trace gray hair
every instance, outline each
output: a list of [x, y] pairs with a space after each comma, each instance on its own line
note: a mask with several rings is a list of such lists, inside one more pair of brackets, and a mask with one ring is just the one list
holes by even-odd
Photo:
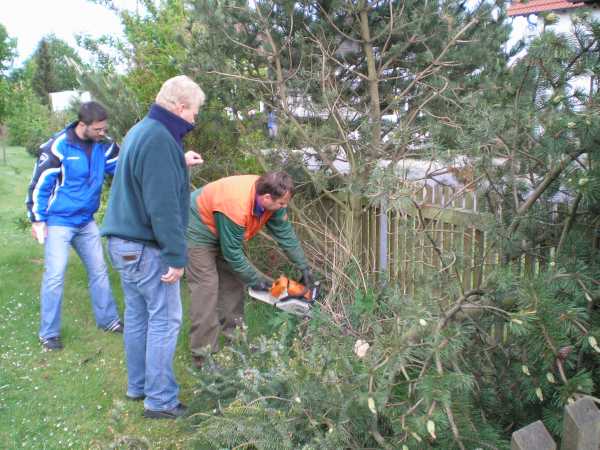
[[195, 83], [192, 79], [185, 75], [181, 75], [169, 79], [165, 81], [156, 97], [155, 102], [162, 107], [170, 111], [178, 104], [183, 104], [189, 107], [197, 105], [200, 107], [205, 103], [205, 95], [199, 85]]

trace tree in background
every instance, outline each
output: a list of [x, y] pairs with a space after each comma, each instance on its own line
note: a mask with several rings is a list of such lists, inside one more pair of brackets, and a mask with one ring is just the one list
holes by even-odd
[[[239, 152], [238, 141], [242, 132], [226, 115], [225, 108], [228, 104], [219, 83], [215, 81], [216, 77], [208, 77], [201, 68], [191, 64], [190, 45], [192, 24], [188, 20], [186, 9], [187, 2], [183, 0], [170, 0], [158, 3], [151, 0], [140, 1], [135, 11], [121, 10], [111, 1], [101, 2], [121, 17], [126, 39], [122, 42], [107, 36], [97, 39], [86, 38], [79, 40], [87, 49], [95, 54], [99, 63], [93, 71], [80, 71], [79, 78], [83, 88], [105, 104], [111, 113], [111, 128], [115, 122], [116, 136], [124, 133], [145, 114], [164, 81], [173, 76], [184, 73], [194, 77], [207, 93], [208, 100], [200, 113], [197, 129], [186, 138], [186, 145], [202, 153], [206, 163], [192, 174], [193, 184], [198, 185], [227, 174], [237, 173], [242, 167], [252, 171], [256, 170], [248, 160]], [[117, 73], [115, 67], [127, 67], [124, 74]]]
[[32, 56], [25, 64], [26, 66], [31, 65], [31, 85], [44, 104], [49, 104], [49, 93], [54, 92], [77, 89], [79, 86], [74, 65], [82, 65], [81, 59], [75, 50], [62, 40], [53, 35], [47, 35], [40, 41], [36, 50]]
[[0, 26], [0, 126], [3, 124], [8, 110], [9, 86], [7, 79], [8, 74], [8, 70], [11, 66], [13, 60], [16, 55], [16, 40], [9, 37], [5, 28], [1, 23]]
[[51, 34], [42, 39], [33, 55], [24, 63], [23, 67], [12, 71], [8, 76], [6, 84], [9, 94], [2, 99], [7, 99], [6, 106], [6, 123], [9, 134], [9, 142], [13, 145], [24, 146], [30, 154], [37, 155], [38, 147], [54, 132], [64, 126], [66, 118], [63, 114], [53, 114], [50, 110], [48, 93], [79, 88], [79, 84], [76, 78], [76, 64], [81, 65], [81, 59], [74, 49], [64, 42]]
[[13, 60], [16, 55], [16, 39], [10, 37], [7, 32], [5, 27], [0, 23], [0, 76], [5, 77], [7, 76], [7, 70], [11, 67]]

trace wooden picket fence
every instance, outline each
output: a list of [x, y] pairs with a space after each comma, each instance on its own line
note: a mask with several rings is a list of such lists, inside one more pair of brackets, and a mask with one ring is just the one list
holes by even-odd
[[[437, 186], [433, 188], [427, 187], [418, 192], [413, 200], [407, 199], [395, 202], [395, 207], [385, 209], [380, 206], [373, 206], [366, 208], [362, 216], [363, 251], [361, 256], [365, 265], [371, 273], [376, 273], [381, 278], [396, 282], [403, 287], [405, 293], [413, 293], [419, 279], [428, 271], [446, 271], [453, 276], [459, 276], [464, 289], [469, 289], [478, 286], [489, 270], [498, 260], [498, 254], [490, 248], [486, 232], [494, 224], [494, 215], [481, 210], [480, 203], [475, 192], [466, 191], [458, 194], [450, 188]], [[381, 239], [381, 223], [383, 214], [387, 215], [387, 255], [382, 260]], [[457, 272], [450, 270], [454, 264], [458, 268]]]
[[[359, 232], [355, 237], [359, 244], [358, 263], [365, 272], [383, 280], [393, 282], [400, 286], [406, 294], [413, 294], [423, 275], [443, 272], [451, 279], [459, 278], [464, 289], [477, 288], [500, 262], [500, 249], [493, 247], [499, 241], [495, 235], [496, 219], [478, 193], [473, 191], [457, 191], [449, 187], [439, 186], [426, 186], [411, 198], [396, 199], [385, 205], [370, 202], [366, 199], [362, 200], [362, 212], [356, 220], [360, 221]], [[540, 244], [526, 255], [510, 262], [510, 268], [518, 273], [531, 274], [539, 271], [552, 261], [555, 249], [551, 245]], [[339, 203], [331, 202], [321, 206], [317, 214], [331, 231], [330, 246], [326, 242], [322, 257], [329, 255], [343, 226]], [[558, 208], [548, 222], [560, 223]], [[385, 250], [382, 249], [382, 233], [386, 233]], [[382, 220], [388, 223], [382, 229]]]

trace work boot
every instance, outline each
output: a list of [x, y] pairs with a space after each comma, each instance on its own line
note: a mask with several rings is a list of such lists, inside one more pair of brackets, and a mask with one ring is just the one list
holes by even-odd
[[169, 410], [157, 411], [153, 410], [145, 409], [143, 414], [145, 418], [158, 419], [175, 419], [184, 416], [187, 411], [187, 407], [184, 404], [180, 403], [173, 408]]

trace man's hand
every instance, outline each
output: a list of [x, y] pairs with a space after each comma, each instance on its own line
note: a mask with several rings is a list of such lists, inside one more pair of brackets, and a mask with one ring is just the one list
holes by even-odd
[[250, 286], [252, 290], [259, 291], [266, 291], [270, 290], [270, 289], [272, 285], [273, 284], [268, 281], [263, 279], [257, 282]]
[[184, 268], [177, 268], [169, 267], [168, 272], [165, 274], [161, 276], [161, 281], [168, 284], [172, 284], [176, 282], [183, 276], [184, 272]]
[[313, 288], [314, 282], [314, 278], [312, 273], [310, 269], [308, 268], [307, 268], [303, 270], [303, 274], [300, 280], [301, 283], [309, 289]]
[[45, 222], [33, 222], [32, 224], [31, 233], [33, 238], [37, 240], [40, 244], [44, 244], [45, 240], [47, 236], [47, 227]]
[[204, 162], [200, 154], [194, 151], [189, 151], [185, 153], [185, 158], [186, 164], [188, 167], [196, 165], [201, 164]]

